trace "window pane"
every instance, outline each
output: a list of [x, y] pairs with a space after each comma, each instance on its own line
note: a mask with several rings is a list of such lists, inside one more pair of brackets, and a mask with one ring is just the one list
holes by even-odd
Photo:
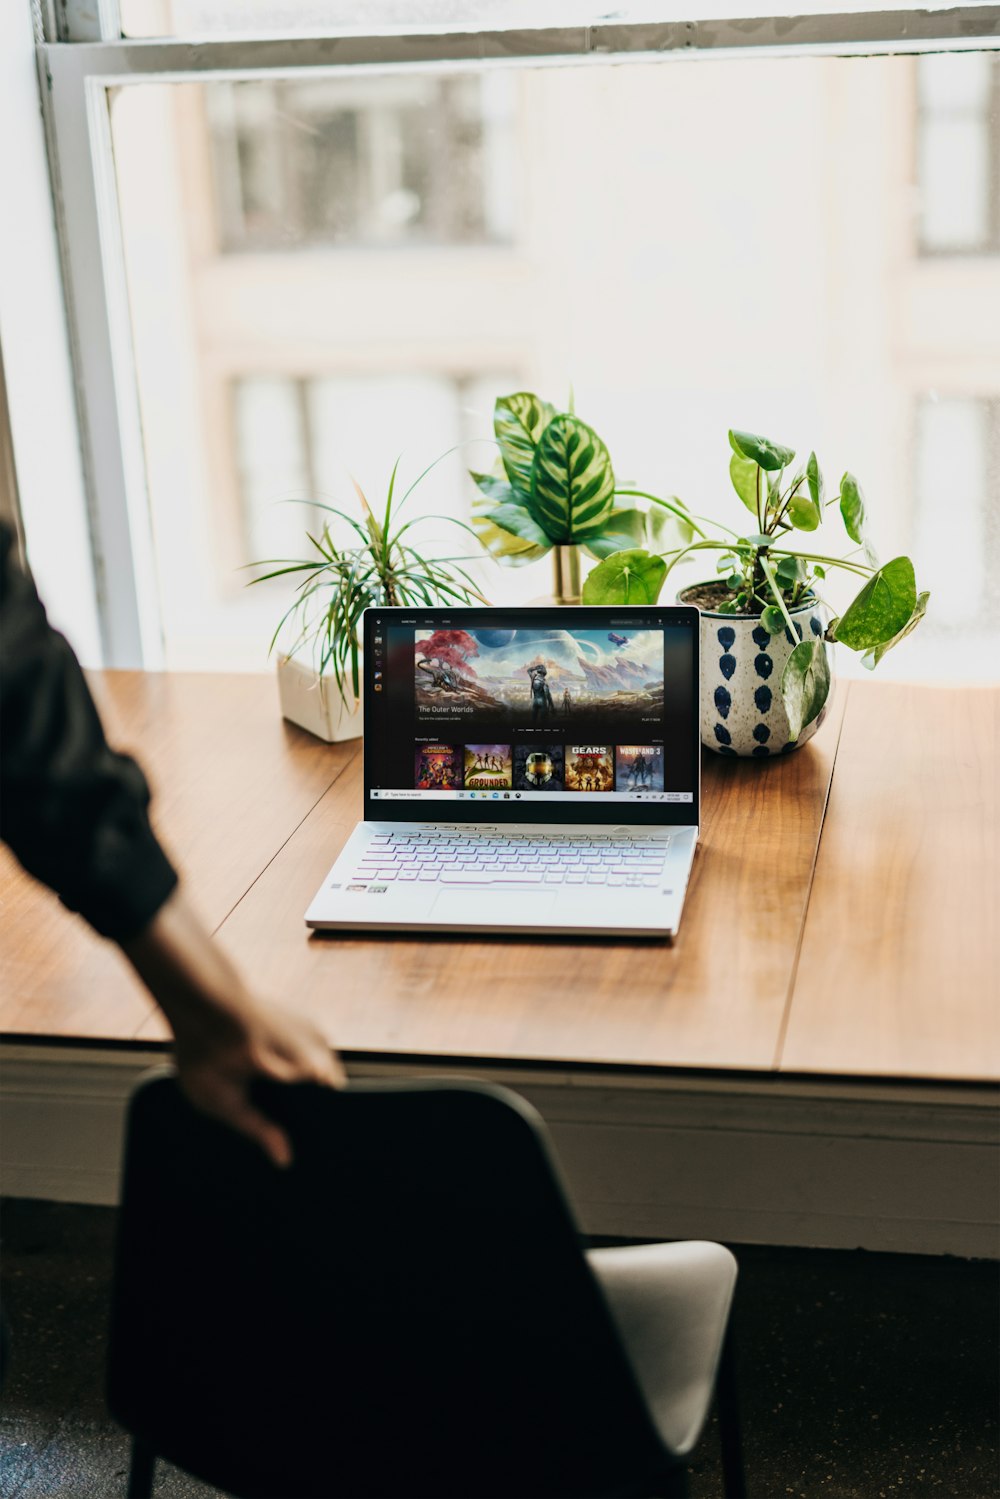
[[[504, 29], [623, 22], [700, 20], [710, 13], [703, 0], [621, 0], [611, 9], [599, 0], [363, 0], [251, 0], [120, 0], [121, 29], [126, 36], [220, 37], [229, 35], [312, 36], [383, 29]], [[883, 12], [913, 9], [912, 0], [880, 0], [876, 8], [869, 0], [771, 0], [766, 6], [759, 0], [728, 0], [713, 13], [731, 18], [862, 12], [875, 8]], [[988, 8], [993, 0], [971, 0]]]
[[508, 76], [436, 78], [422, 74], [212, 85], [206, 96], [215, 198], [220, 210], [223, 248], [232, 252], [317, 245], [355, 247], [406, 244], [473, 244], [508, 239], [513, 229], [510, 200], [496, 197], [496, 185], [512, 180], [514, 80]]
[[918, 66], [918, 82], [921, 107], [929, 112], [940, 113], [980, 113], [986, 111], [989, 105], [992, 59], [991, 54], [979, 53], [933, 54], [920, 59]]
[[975, 119], [938, 118], [925, 121], [921, 130], [919, 164], [922, 193], [921, 240], [926, 249], [959, 251], [985, 248], [989, 230], [989, 140], [981, 122]]
[[286, 379], [240, 379], [234, 387], [236, 421], [235, 446], [248, 555], [254, 558], [281, 558], [295, 555], [300, 547], [303, 528], [313, 520], [316, 512], [307, 511], [297, 502], [314, 497], [298, 383]]
[[919, 410], [917, 461], [917, 501], [914, 559], [924, 585], [932, 589], [938, 621], [952, 628], [977, 620], [982, 612], [987, 579], [986, 528], [989, 409], [985, 403], [969, 399], [922, 401]]
[[[419, 30], [425, 28], [487, 28], [579, 24], [599, 13], [599, 6], [575, 4], [575, 0], [466, 0], [364, 0], [363, 6], [356, 0], [120, 0], [121, 29], [125, 36], [168, 36], [213, 37], [231, 35], [323, 35], [389, 28]], [[641, 15], [662, 13], [662, 5], [627, 6]]]
[[[735, 528], [746, 519], [729, 483], [727, 428], [742, 426], [821, 457], [831, 492], [847, 468], [865, 485], [880, 555], [891, 558], [933, 535], [929, 495], [945, 494], [947, 530], [959, 551], [924, 540], [923, 566], [934, 571], [931, 623], [955, 569], [994, 544], [985, 517], [998, 507], [997, 441], [943, 431], [921, 413], [931, 391], [948, 400], [1000, 401], [1000, 256], [921, 258], [919, 228], [949, 250], [995, 230], [983, 183], [996, 174], [996, 116], [977, 135], [970, 118], [917, 111], [918, 59], [756, 58], [641, 64], [134, 85], [113, 94], [113, 132], [168, 661], [171, 665], [260, 667], [286, 591], [280, 584], [247, 592], [241, 567], [254, 557], [302, 552], [309, 512], [280, 502], [301, 493], [348, 509], [357, 504], [350, 476], [381, 497], [398, 456], [403, 487], [452, 446], [469, 443], [437, 464], [407, 503], [412, 513], [469, 517], [474, 490], [466, 472], [494, 462], [490, 415], [497, 394], [525, 388], [575, 408], [608, 442], [620, 486], [671, 495]], [[523, 602], [551, 591], [551, 559], [508, 570], [485, 558], [475, 564], [484, 590], [496, 602]], [[949, 674], [956, 656], [935, 649], [930, 626], [885, 660], [880, 675]], [[998, 558], [980, 589], [965, 590], [950, 640], [972, 642]], [[815, 539], [823, 551], [848, 551], [835, 506]], [[943, 445], [963, 454], [945, 491], [936, 475]], [[435, 549], [456, 551], [441, 522], [432, 522]], [[841, 610], [851, 591], [831, 580], [830, 605]]]

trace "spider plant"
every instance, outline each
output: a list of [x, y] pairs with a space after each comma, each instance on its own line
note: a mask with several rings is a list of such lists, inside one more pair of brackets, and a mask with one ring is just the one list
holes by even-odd
[[[416, 545], [415, 529], [434, 519], [473, 535], [469, 526], [453, 517], [427, 514], [399, 521], [401, 508], [444, 453], [423, 471], [398, 500], [396, 494], [399, 458], [393, 468], [381, 517], [377, 517], [360, 487], [352, 478], [360, 509], [355, 515], [331, 505], [302, 501], [329, 516], [319, 534], [305, 533], [313, 552], [303, 559], [267, 559], [250, 565], [270, 569], [251, 580], [251, 585], [280, 577], [300, 575], [294, 600], [281, 617], [270, 643], [269, 655], [289, 626], [280, 654], [287, 659], [311, 647], [317, 676], [330, 669], [346, 704], [348, 681], [355, 701], [360, 698], [360, 626], [364, 609], [379, 606], [430, 607], [489, 602], [460, 563], [472, 559], [467, 555], [430, 557]], [[345, 524], [351, 532], [348, 543], [336, 541], [330, 527], [336, 520]]]

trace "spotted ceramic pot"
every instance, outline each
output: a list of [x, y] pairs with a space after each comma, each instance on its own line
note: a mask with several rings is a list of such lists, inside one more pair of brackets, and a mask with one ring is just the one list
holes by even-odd
[[[789, 752], [807, 742], [823, 723], [833, 697], [833, 680], [829, 699], [817, 718], [804, 729], [795, 743], [789, 743], [789, 727], [780, 692], [782, 673], [794, 645], [788, 628], [780, 635], [770, 636], [756, 616], [729, 615], [701, 610], [701, 680], [700, 731], [703, 745], [721, 754], [763, 758]], [[809, 636], [822, 637], [830, 616], [824, 606], [814, 601], [790, 611], [799, 641]], [[827, 643], [826, 648], [833, 677], [833, 646]], [[682, 592], [677, 602], [687, 602]]]

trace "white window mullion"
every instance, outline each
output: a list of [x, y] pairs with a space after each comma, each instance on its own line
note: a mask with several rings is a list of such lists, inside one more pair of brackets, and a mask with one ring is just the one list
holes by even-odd
[[57, 211], [61, 220], [64, 271], [93, 525], [106, 666], [157, 669], [163, 662], [162, 633], [146, 485], [105, 82], [88, 76], [83, 54], [73, 46], [41, 49], [42, 84], [52, 126]]
[[53, 205], [49, 188], [44, 131], [39, 111], [34, 36], [28, 5], [0, 5], [0, 137], [10, 148], [0, 152], [0, 195], [4, 226], [0, 238], [0, 325], [14, 462], [29, 562], [53, 623], [67, 635], [85, 666], [99, 666], [103, 659], [80, 448]]

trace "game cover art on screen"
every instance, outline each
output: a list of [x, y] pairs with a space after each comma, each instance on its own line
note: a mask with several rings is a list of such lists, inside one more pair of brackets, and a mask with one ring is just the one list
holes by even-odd
[[608, 724], [609, 739], [641, 738], [641, 725], [661, 724], [664, 704], [663, 637], [659, 630], [641, 629], [629, 634], [603, 629], [552, 628], [487, 628], [416, 630], [414, 640], [415, 705], [418, 721], [428, 725], [443, 718], [459, 722], [470, 739], [477, 725], [537, 730], [565, 730], [568, 738], [576, 722], [582, 728], [597, 715]]
[[664, 754], [662, 745], [619, 745], [616, 752], [616, 791], [623, 792], [659, 791], [664, 790]]
[[514, 750], [514, 789], [522, 791], [540, 790], [549, 791], [562, 790], [564, 786], [564, 750], [562, 745], [515, 745]]
[[437, 743], [421, 743], [415, 747], [414, 787], [418, 789], [448, 790], [461, 789], [463, 784], [462, 747]]
[[584, 746], [567, 746], [565, 764], [565, 784], [567, 790], [591, 792], [608, 792], [614, 789], [613, 750], [612, 746]]
[[510, 744], [466, 744], [464, 755], [464, 770], [465, 788], [470, 789], [510, 789], [512, 784], [512, 753]]

